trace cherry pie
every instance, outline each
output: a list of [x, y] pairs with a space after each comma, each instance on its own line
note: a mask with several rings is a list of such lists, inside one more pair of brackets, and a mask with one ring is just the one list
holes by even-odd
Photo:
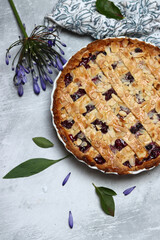
[[77, 158], [84, 161], [91, 166], [95, 166], [99, 169], [105, 172], [115, 172], [119, 174], [127, 174], [140, 169], [148, 169], [160, 163], [160, 49], [144, 42], [126, 38], [116, 38], [112, 39], [98, 40], [91, 43], [86, 47], [82, 49], [71, 58], [58, 79], [56, 88], [53, 99], [53, 107], [54, 121], [60, 135], [66, 145], [67, 149], [73, 153]]

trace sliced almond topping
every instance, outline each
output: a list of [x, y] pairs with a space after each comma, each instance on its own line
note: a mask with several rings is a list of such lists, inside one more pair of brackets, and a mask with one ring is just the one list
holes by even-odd
[[99, 148], [100, 146], [100, 142], [98, 141], [96, 141], [94, 145], [95, 145], [95, 147]]
[[114, 94], [112, 94], [112, 98], [117, 102], [121, 102], [120, 98], [119, 98]]
[[88, 145], [87, 144], [86, 142], [82, 142], [81, 146], [83, 147]]
[[119, 111], [119, 114], [124, 117], [127, 116], [127, 113], [123, 111]]
[[156, 107], [155, 108], [158, 114], [159, 112], [160, 114], [160, 100], [156, 102]]
[[97, 98], [97, 92], [92, 92], [91, 95], [94, 99]]
[[66, 118], [66, 114], [62, 114], [62, 116], [61, 114], [62, 118]]
[[78, 138], [76, 142], [75, 140], [75, 144], [77, 145], [81, 145], [82, 141], [82, 140]]
[[135, 158], [133, 157], [132, 156], [129, 160], [129, 162], [131, 166], [135, 166]]

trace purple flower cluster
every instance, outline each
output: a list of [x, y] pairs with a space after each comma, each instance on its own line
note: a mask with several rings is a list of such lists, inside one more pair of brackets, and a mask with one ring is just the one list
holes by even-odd
[[[53, 80], [49, 75], [53, 73], [52, 67], [58, 69], [56, 70], [63, 71], [63, 66], [66, 62], [66, 59], [61, 55], [64, 55], [64, 52], [60, 46], [65, 47], [67, 46], [60, 41], [58, 36], [53, 32], [57, 31], [52, 27], [48, 28], [45, 26], [36, 26], [32, 32], [31, 36], [27, 38], [21, 39], [12, 44], [7, 51], [5, 61], [8, 66], [9, 64], [9, 59], [11, 56], [9, 50], [15, 46], [22, 45], [20, 49], [14, 58], [12, 64], [12, 70], [15, 70], [14, 83], [17, 88], [19, 96], [22, 96], [24, 91], [23, 87], [27, 80], [26, 74], [31, 73], [32, 77], [34, 93], [38, 95], [40, 92], [40, 86], [45, 92], [47, 83], [53, 84]], [[16, 68], [14, 66], [15, 59], [19, 56], [19, 59]]]

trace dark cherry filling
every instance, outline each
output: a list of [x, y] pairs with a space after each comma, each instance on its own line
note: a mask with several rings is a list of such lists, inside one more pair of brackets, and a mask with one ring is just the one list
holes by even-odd
[[87, 110], [84, 114], [83, 112], [83, 116], [87, 116], [85, 115], [95, 109], [95, 105], [90, 104], [86, 106], [86, 110]]
[[149, 156], [148, 154], [148, 157], [145, 158], [140, 161], [137, 157], [135, 154], [135, 163], [136, 165], [140, 165], [144, 163], [143, 162], [151, 160], [157, 158], [160, 154], [160, 146], [155, 143], [156, 142], [152, 142], [147, 145], [145, 147], [148, 152]]
[[134, 82], [134, 78], [131, 74], [130, 72], [129, 72], [125, 74], [125, 80], [129, 81], [130, 83]]
[[84, 138], [80, 140], [84, 141], [81, 143], [85, 143], [84, 142], [88, 145], [84, 146], [81, 146], [80, 144], [79, 149], [79, 150], [84, 153], [85, 152], [91, 147], [91, 145], [87, 140], [84, 136]]
[[66, 88], [73, 80], [73, 77], [69, 74], [71, 73], [67, 73], [65, 76], [64, 80]]
[[97, 83], [101, 81], [98, 75], [96, 75], [93, 79], [92, 77], [92, 81], [96, 86]]
[[95, 163], [102, 164], [106, 162], [104, 158], [99, 154], [100, 155], [98, 155], [93, 159], [97, 162]]
[[80, 88], [79, 89], [79, 90], [72, 95], [70, 95], [73, 100], [74, 101], [75, 101], [81, 97], [82, 96], [86, 94], [86, 91], [84, 89]]
[[115, 144], [116, 145], [114, 145], [117, 150], [120, 151], [125, 147], [127, 146], [127, 143], [122, 139], [116, 139]]
[[143, 159], [141, 162], [136, 155], [137, 154], [134, 155], [135, 159], [135, 165], [139, 165], [143, 164]]
[[133, 166], [131, 166], [129, 161], [127, 161], [123, 163], [123, 165], [128, 167], [131, 168]]
[[88, 64], [90, 60], [94, 61], [96, 59], [96, 55], [92, 55], [90, 52], [89, 57], [83, 58], [82, 59], [79, 64], [78, 66], [79, 66], [83, 65], [86, 69], [90, 68], [89, 64]]
[[130, 132], [134, 134], [136, 134], [139, 130], [143, 128], [144, 130], [143, 126], [139, 121], [138, 123], [130, 128]]
[[82, 58], [82, 59], [78, 66], [79, 66], [83, 65], [86, 69], [90, 68], [89, 64], [87, 63], [91, 60], [88, 58]]
[[148, 114], [149, 117], [152, 121], [155, 114], [156, 115], [158, 119], [159, 122], [160, 120], [160, 113], [159, 115], [155, 109], [152, 109]]
[[66, 128], [68, 129], [72, 128], [73, 124], [74, 124], [74, 120], [66, 120], [62, 122], [61, 121], [61, 125]]
[[114, 145], [109, 145], [110, 148], [113, 153], [115, 154], [117, 150]]
[[107, 101], [111, 99], [112, 98], [112, 94], [118, 95], [117, 94], [113, 88], [110, 89], [101, 95], [104, 95], [105, 97], [106, 102]]
[[73, 141], [75, 141], [79, 138], [82, 139], [84, 135], [81, 131], [79, 132], [73, 137]]
[[140, 48], [135, 48], [135, 52], [138, 53], [142, 52], [144, 51]]
[[116, 139], [115, 144], [114, 145], [110, 145], [110, 149], [113, 150], [111, 151], [115, 153], [117, 149], [119, 151], [121, 151], [125, 146], [126, 148], [127, 144], [123, 139]]
[[145, 100], [146, 99], [142, 98], [140, 94], [136, 94], [135, 97], [136, 95], [137, 103], [139, 104], [143, 103]]
[[103, 53], [105, 56], [106, 54], [106, 52], [104, 51], [100, 51], [96, 52], [96, 53], [92, 55], [90, 52], [89, 57], [83, 58], [82, 59], [79, 64], [78, 67], [82, 65], [87, 69], [90, 68], [90, 65], [88, 64], [90, 60], [95, 61], [96, 58], [98, 54]]
[[97, 51], [96, 54], [96, 56], [101, 53], [105, 55], [106, 57], [107, 53], [104, 51]]
[[160, 146], [159, 146], [154, 142], [151, 143], [146, 146], [145, 147], [149, 154], [150, 155], [146, 158], [142, 160], [145, 161], [146, 161], [157, 158], [160, 154]]
[[156, 114], [157, 113], [155, 109], [152, 109], [148, 114], [149, 118], [152, 119], [153, 119], [154, 114]]
[[71, 134], [69, 134], [69, 137], [73, 143], [75, 141], [74, 136]]
[[117, 62], [116, 62], [112, 64], [111, 65], [113, 69], [114, 70], [117, 66]]
[[[71, 134], [69, 134], [69, 138], [70, 138], [72, 142], [76, 141], [78, 138], [81, 139], [83, 144], [82, 144], [78, 146], [80, 151], [84, 153], [85, 152], [91, 147], [91, 145], [86, 138], [82, 132], [81, 131], [79, 132], [74, 136]], [[84, 146], [84, 141], [86, 143]]]
[[128, 115], [130, 113], [130, 109], [124, 106], [120, 106], [120, 110], [123, 111]]
[[104, 134], [106, 134], [108, 131], [108, 127], [109, 129], [108, 125], [105, 124], [107, 123], [100, 121], [102, 120], [97, 119], [93, 122], [92, 123], [95, 127], [98, 132], [98, 128], [96, 127], [97, 125], [100, 126], [100, 131]]

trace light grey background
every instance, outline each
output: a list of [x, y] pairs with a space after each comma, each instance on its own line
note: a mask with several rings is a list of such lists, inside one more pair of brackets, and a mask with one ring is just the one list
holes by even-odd
[[[46, 92], [42, 92], [39, 96], [33, 95], [31, 78], [28, 76], [28, 83], [26, 84], [23, 97], [19, 98], [13, 84], [13, 73], [10, 66], [5, 66], [5, 51], [12, 42], [18, 40], [19, 30], [7, 0], [0, 0], [0, 7], [0, 107], [0, 187], [0, 240], [67, 240], [71, 239], [76, 240], [118, 239], [129, 240], [155, 240], [159, 239], [160, 231], [160, 166], [149, 172], [142, 173], [136, 176], [109, 176], [89, 168], [85, 165], [79, 162], [73, 157], [68, 158], [38, 174], [28, 178], [21, 179], [3, 180], [2, 177], [15, 166], [28, 159], [36, 157], [43, 157], [53, 159], [57, 159], [67, 154], [67, 152], [59, 141], [55, 131], [52, 126], [50, 110], [50, 98], [52, 87], [47, 87]], [[50, 13], [55, 3], [54, 1], [45, 0], [14, 0], [20, 14], [27, 27], [28, 34], [33, 28], [35, 23], [39, 24], [43, 23], [43, 17], [48, 13]], [[98, 186], [105, 186], [113, 189], [118, 193], [115, 198], [116, 210], [114, 218], [104, 214], [100, 207], [98, 198], [91, 183], [93, 182]], [[81, 48], [93, 40], [89, 37], [81, 36], [61, 30], [61, 40], [67, 44], [65, 51], [67, 59], [75, 53]], [[48, 138], [54, 142], [54, 148], [50, 149], [44, 149], [38, 148], [32, 141], [32, 137], [41, 136]], [[74, 224], [73, 230], [68, 227], [68, 213], [70, 209], [73, 212]], [[127, 188], [136, 185], [136, 189], [128, 196], [123, 196], [123, 191]], [[71, 176], [67, 184], [63, 188], [61, 185], [64, 178], [71, 170]], [[53, 75], [54, 80], [58, 73], [56, 70]], [[16, 53], [14, 48], [12, 53]]]

